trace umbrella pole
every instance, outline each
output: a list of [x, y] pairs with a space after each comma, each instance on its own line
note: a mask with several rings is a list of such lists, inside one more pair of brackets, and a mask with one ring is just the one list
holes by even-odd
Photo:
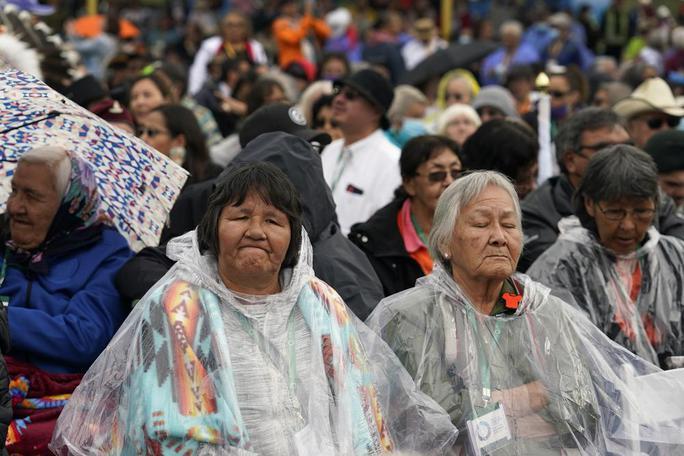
[[96, 15], [98, 11], [98, 0], [87, 0], [86, 8], [88, 16], [89, 15]]
[[442, 38], [448, 42], [450, 42], [452, 30], [453, 0], [441, 0], [440, 11], [440, 17]]

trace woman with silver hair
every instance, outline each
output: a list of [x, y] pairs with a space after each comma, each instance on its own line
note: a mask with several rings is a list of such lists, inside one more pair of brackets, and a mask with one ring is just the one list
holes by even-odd
[[455, 142], [462, 147], [465, 142], [479, 127], [482, 123], [480, 118], [475, 109], [469, 105], [458, 103], [450, 106], [441, 113], [437, 122], [436, 131], [437, 134], [446, 136]]
[[438, 451], [452, 443], [456, 433], [447, 416], [431, 399], [419, 392], [390, 350], [357, 319], [334, 290], [313, 275], [311, 245], [303, 228], [299, 195], [285, 174], [272, 164], [259, 162], [236, 167], [226, 174], [212, 196], [207, 211], [197, 230], [170, 241], [166, 253], [178, 262], [137, 305], [108, 348], [88, 372], [64, 412], [53, 437], [52, 448], [57, 454], [256, 455], [381, 455], [397, 450]]
[[[658, 369], [609, 340], [578, 311], [550, 294], [548, 288], [515, 272], [522, 245], [521, 214], [514, 187], [502, 174], [490, 171], [477, 171], [456, 180], [439, 199], [428, 244], [436, 263], [432, 273], [412, 288], [382, 301], [367, 322], [392, 348], [419, 386], [446, 410], [461, 433], [455, 454], [538, 455], [603, 455], [645, 445], [656, 450], [674, 443], [684, 443], [676, 419], [682, 418], [681, 403], [652, 408], [661, 391], [684, 391], [684, 372], [664, 379]], [[652, 374], [647, 381], [638, 376]]]
[[65, 400], [51, 400], [57, 394], [63, 399], [71, 393], [84, 373], [105, 348], [126, 316], [126, 310], [114, 285], [114, 276], [132, 254], [125, 238], [113, 227], [104, 213], [95, 177], [88, 165], [62, 148], [42, 145], [21, 155], [13, 174], [0, 243], [0, 295], [9, 321], [10, 349], [7, 359], [10, 374], [26, 387], [20, 394], [29, 398], [43, 396], [40, 407], [27, 407], [25, 402], [13, 399], [17, 421], [11, 428], [21, 428], [20, 432], [11, 431], [8, 440], [10, 454], [46, 454], [50, 434]]
[[561, 233], [554, 245], [538, 258], [528, 271], [529, 275], [560, 293], [569, 294], [576, 305], [588, 315], [592, 322], [612, 339], [643, 358], [662, 367], [672, 367], [672, 357], [684, 356], [684, 289], [681, 284], [684, 273], [684, 242], [676, 238], [660, 234], [653, 224], [659, 199], [657, 168], [651, 157], [633, 146], [618, 145], [598, 152], [591, 160], [575, 194], [574, 201], [576, 217], [564, 218], [559, 224]]
[[394, 90], [394, 98], [392, 104], [389, 109], [387, 115], [391, 125], [385, 134], [397, 147], [401, 148], [410, 140], [415, 137], [429, 133], [423, 121], [429, 102], [427, 98], [420, 90], [408, 85], [399, 85]]

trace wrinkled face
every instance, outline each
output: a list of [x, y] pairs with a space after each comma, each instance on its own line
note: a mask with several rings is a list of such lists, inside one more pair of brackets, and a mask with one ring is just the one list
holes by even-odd
[[380, 116], [377, 109], [357, 91], [351, 87], [346, 86], [341, 88], [333, 100], [333, 119], [342, 131], [355, 131], [366, 128], [370, 125], [378, 125]]
[[445, 135], [456, 142], [461, 146], [463, 145], [467, 138], [471, 136], [477, 129], [476, 124], [467, 115], [463, 114], [453, 118], [446, 127], [445, 131]]
[[59, 207], [62, 196], [57, 193], [53, 174], [47, 165], [40, 163], [34, 163], [20, 162], [15, 169], [11, 184], [12, 190], [7, 202], [7, 212], [9, 216], [11, 239], [22, 249], [30, 250], [39, 246], [45, 239], [53, 219]]
[[256, 194], [249, 193], [241, 205], [224, 207], [219, 217], [218, 232], [219, 249], [218, 260], [219, 270], [233, 278], [246, 277], [277, 277], [287, 253], [291, 236], [290, 225], [286, 214], [275, 207], [265, 202]]
[[131, 89], [130, 106], [131, 111], [137, 120], [149, 113], [153, 109], [157, 108], [166, 101], [161, 91], [151, 79], [142, 79], [135, 83]]
[[416, 170], [417, 175], [404, 180], [403, 184], [404, 188], [411, 198], [412, 204], [422, 206], [433, 214], [439, 197], [443, 192], [454, 180], [454, 175], [458, 175], [462, 169], [462, 165], [457, 155], [449, 149], [445, 148], [423, 163]]
[[152, 111], [139, 121], [138, 135], [144, 142], [153, 147], [164, 155], [169, 156], [171, 149], [175, 146], [181, 145], [178, 137], [174, 138], [168, 130], [164, 116], [159, 111]]
[[644, 239], [648, 229], [652, 224], [655, 214], [655, 202], [649, 198], [635, 198], [631, 197], [620, 199], [616, 201], [606, 201], [594, 202], [590, 200], [585, 200], [585, 207], [589, 215], [595, 219], [600, 242], [603, 246], [620, 255], [633, 253]]
[[628, 121], [628, 130], [637, 147], [643, 148], [648, 140], [657, 132], [671, 129], [677, 126], [680, 121], [676, 118], [661, 112], [648, 112], [635, 116]]
[[448, 82], [445, 94], [445, 103], [447, 107], [457, 103], [470, 104], [472, 100], [467, 80], [461, 78], [457, 78]]
[[515, 272], [521, 251], [522, 243], [522, 231], [515, 212], [514, 203], [506, 191], [496, 186], [489, 186], [467, 205], [463, 209], [456, 221], [453, 234], [446, 253], [449, 254], [454, 278], [464, 278], [476, 281], [489, 280], [504, 280]]
[[674, 200], [677, 206], [684, 206], [684, 169], [667, 173], [660, 173], [658, 177], [659, 184], [661, 189]]

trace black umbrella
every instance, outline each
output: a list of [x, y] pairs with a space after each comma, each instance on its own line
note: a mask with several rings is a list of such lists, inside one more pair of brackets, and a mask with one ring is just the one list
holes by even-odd
[[488, 41], [478, 41], [466, 44], [451, 44], [447, 48], [438, 50], [402, 76], [400, 83], [414, 86], [418, 86], [435, 77], [439, 77], [450, 70], [458, 68], [465, 68], [475, 62], [479, 61], [498, 48], [498, 44]]

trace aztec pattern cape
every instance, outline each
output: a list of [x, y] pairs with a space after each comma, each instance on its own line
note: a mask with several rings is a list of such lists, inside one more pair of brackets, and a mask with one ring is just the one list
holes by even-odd
[[[200, 254], [194, 231], [170, 242], [167, 252], [179, 263], [141, 300], [103, 354], [90, 369], [61, 416], [50, 447], [58, 454], [290, 454], [373, 455], [408, 449], [423, 453], [440, 452], [454, 443], [457, 433], [446, 414], [428, 397], [419, 391], [390, 349], [356, 318], [333, 289], [315, 277], [311, 268], [311, 247], [305, 232], [297, 266], [281, 274], [282, 292], [264, 297], [239, 296], [224, 287], [216, 271], [216, 258]], [[266, 309], [265, 323], [259, 328], [245, 307]]]

